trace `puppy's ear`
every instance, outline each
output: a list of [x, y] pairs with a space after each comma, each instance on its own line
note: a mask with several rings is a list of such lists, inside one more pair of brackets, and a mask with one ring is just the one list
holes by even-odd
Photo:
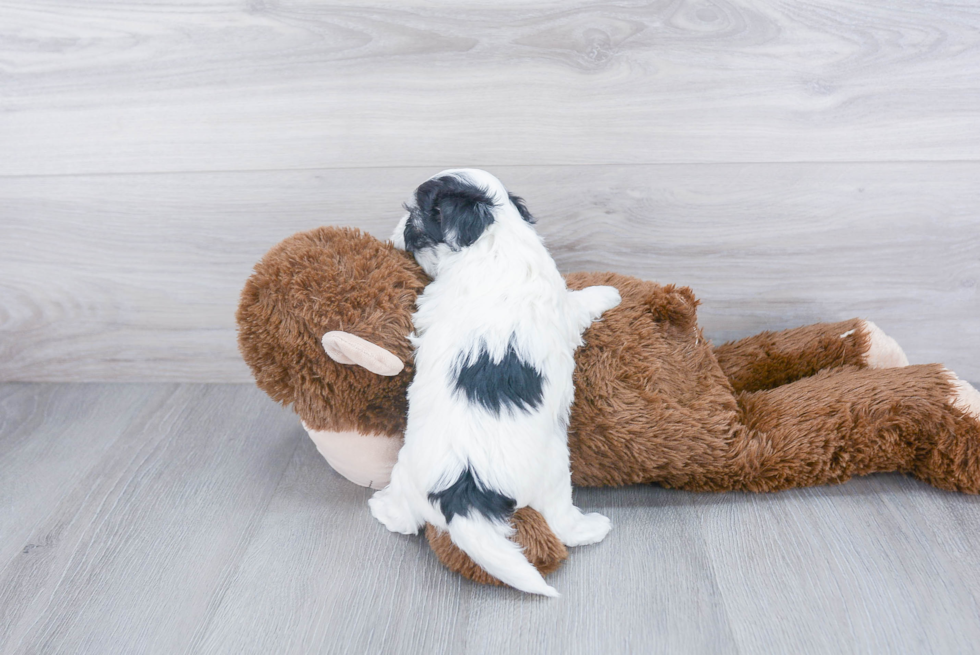
[[441, 240], [455, 250], [471, 245], [482, 235], [486, 228], [494, 222], [493, 212], [494, 204], [490, 196], [484, 189], [451, 176], [444, 176], [426, 182], [417, 189], [416, 198], [418, 206], [426, 215], [426, 223], [430, 225], [437, 224], [441, 229]]
[[517, 209], [524, 221], [530, 224], [534, 224], [536, 221], [529, 211], [523, 198], [510, 193], [508, 193], [509, 200]]
[[441, 198], [439, 205], [441, 210], [444, 240], [452, 249], [456, 250], [472, 245], [494, 221], [492, 210], [494, 206], [493, 202], [480, 189], [472, 188], [462, 193], [455, 193], [447, 194]]

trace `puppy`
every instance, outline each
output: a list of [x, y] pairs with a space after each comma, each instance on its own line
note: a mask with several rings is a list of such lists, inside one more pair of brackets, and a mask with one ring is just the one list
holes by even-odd
[[557, 537], [569, 547], [601, 541], [611, 528], [607, 517], [583, 513], [573, 505], [566, 427], [573, 395], [574, 350], [582, 344], [581, 333], [605, 311], [618, 305], [621, 297], [615, 288], [598, 286], [570, 292], [532, 225], [533, 219], [520, 198], [510, 195], [497, 179], [484, 171], [461, 169], [442, 172], [419, 186], [392, 238], [396, 246], [410, 251], [433, 280], [419, 297], [414, 317], [415, 377], [408, 389], [409, 406], [405, 439], [388, 486], [370, 499], [371, 513], [391, 531], [412, 535], [426, 522], [449, 532], [453, 542], [493, 576], [524, 592], [558, 596], [510, 539], [510, 517], [518, 507], [530, 506], [541, 513]]

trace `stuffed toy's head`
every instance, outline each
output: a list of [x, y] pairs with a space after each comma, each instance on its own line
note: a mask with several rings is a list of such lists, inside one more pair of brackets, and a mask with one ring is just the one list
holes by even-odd
[[237, 314], [239, 347], [260, 388], [276, 401], [293, 406], [321, 453], [337, 471], [355, 483], [376, 488], [385, 487], [401, 446], [407, 411], [406, 391], [412, 375], [411, 316], [417, 297], [429, 280], [411, 256], [356, 229], [323, 227], [289, 237], [265, 254], [245, 285]]

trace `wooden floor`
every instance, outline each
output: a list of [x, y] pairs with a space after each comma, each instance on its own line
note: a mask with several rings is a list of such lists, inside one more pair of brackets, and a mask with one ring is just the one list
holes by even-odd
[[687, 493], [644, 487], [576, 491], [577, 504], [610, 515], [615, 529], [600, 545], [578, 548], [551, 580], [564, 596], [556, 601], [473, 584], [443, 570], [422, 539], [390, 534], [371, 518], [365, 504], [370, 492], [339, 478], [318, 455], [296, 420], [250, 385], [9, 383], [0, 387], [0, 653], [545, 653], [969, 653], [980, 648], [980, 499], [939, 491], [900, 475], [877, 475], [838, 486], [764, 495]]

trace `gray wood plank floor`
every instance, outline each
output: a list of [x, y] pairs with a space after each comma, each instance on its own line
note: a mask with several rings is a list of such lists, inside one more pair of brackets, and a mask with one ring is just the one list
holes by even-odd
[[389, 534], [371, 518], [365, 504], [370, 492], [342, 480], [320, 458], [293, 416], [247, 385], [127, 384], [0, 384], [0, 653], [627, 653], [972, 653], [980, 650], [980, 498], [942, 492], [900, 475], [871, 476], [841, 485], [766, 495], [684, 493], [643, 486], [576, 491], [578, 504], [608, 514], [616, 527], [603, 544], [577, 549], [552, 579], [564, 596], [553, 601], [471, 584], [443, 570], [422, 539]]

